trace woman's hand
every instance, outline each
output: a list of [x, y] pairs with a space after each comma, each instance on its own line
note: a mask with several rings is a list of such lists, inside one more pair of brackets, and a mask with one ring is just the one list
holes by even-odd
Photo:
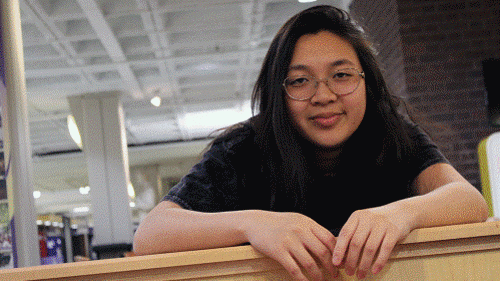
[[414, 227], [414, 219], [402, 209], [391, 204], [383, 206], [369, 209], [360, 210], [353, 213], [341, 230], [333, 253], [333, 265], [338, 266], [343, 265], [348, 275], [354, 275], [357, 268], [357, 277], [361, 279], [366, 277], [370, 269], [373, 274], [380, 272], [388, 260], [389, 256], [397, 242], [405, 238]]
[[[310, 280], [305, 276], [309, 276], [313, 280], [324, 280], [328, 275], [334, 278], [338, 275], [338, 270], [333, 266], [332, 259], [332, 253], [335, 246], [335, 238], [331, 232], [321, 226], [311, 219], [303, 215], [296, 213], [282, 213], [262, 211], [253, 211], [251, 216], [244, 228], [244, 232], [251, 245], [263, 253], [279, 262], [296, 280]], [[326, 276], [322, 271], [320, 265], [325, 269]]]

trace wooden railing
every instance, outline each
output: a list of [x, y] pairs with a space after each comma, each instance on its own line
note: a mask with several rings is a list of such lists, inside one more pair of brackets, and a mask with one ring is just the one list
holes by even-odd
[[[291, 280], [285, 270], [276, 262], [258, 252], [251, 245], [225, 248], [122, 258], [23, 268], [0, 270], [0, 280], [151, 280]], [[500, 221], [474, 224], [458, 225], [414, 230], [406, 239], [396, 246], [389, 262], [381, 273], [375, 276], [369, 276], [364, 280], [500, 280]], [[341, 271], [340, 280], [357, 280]]]

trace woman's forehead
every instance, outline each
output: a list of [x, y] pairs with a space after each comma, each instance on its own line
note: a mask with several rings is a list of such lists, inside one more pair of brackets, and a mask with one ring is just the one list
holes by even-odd
[[334, 68], [346, 66], [351, 67], [359, 67], [360, 65], [357, 55], [352, 45], [346, 40], [328, 31], [323, 31], [313, 34], [307, 34], [300, 37], [295, 45], [291, 61], [289, 66], [289, 70], [303, 70], [321, 64], [325, 67]]

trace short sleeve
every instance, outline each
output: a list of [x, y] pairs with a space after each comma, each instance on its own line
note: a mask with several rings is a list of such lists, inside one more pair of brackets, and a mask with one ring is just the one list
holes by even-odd
[[163, 199], [176, 203], [183, 208], [191, 210], [207, 212], [217, 212], [237, 210], [241, 208], [241, 204], [245, 201], [242, 195], [244, 191], [246, 184], [245, 180], [247, 171], [248, 155], [249, 148], [252, 147], [253, 133], [249, 126], [244, 126], [231, 132], [229, 136], [225, 136], [215, 140], [208, 151], [204, 154], [200, 162], [193, 166], [187, 175], [183, 177], [179, 183], [173, 187]]
[[437, 146], [431, 139], [419, 126], [409, 122], [407, 125], [409, 129], [409, 136], [412, 140], [413, 144], [412, 158], [410, 162], [410, 169], [411, 173], [410, 178], [412, 179], [411, 182], [423, 171], [427, 168], [435, 164], [440, 163], [449, 163], [445, 156], [440, 151]]
[[237, 176], [232, 166], [227, 160], [223, 151], [221, 145], [213, 145], [203, 156], [201, 161], [191, 168], [188, 174], [182, 178], [180, 182], [172, 188], [163, 200], [167, 200], [176, 203], [185, 209], [208, 212], [214, 212], [230, 210], [235, 204], [237, 190], [234, 188], [237, 181]]

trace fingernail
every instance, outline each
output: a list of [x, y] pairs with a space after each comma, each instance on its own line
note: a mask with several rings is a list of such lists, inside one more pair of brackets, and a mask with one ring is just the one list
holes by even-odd
[[364, 279], [366, 277], [366, 273], [361, 271], [358, 271], [357, 277], [359, 278], [357, 279]]

